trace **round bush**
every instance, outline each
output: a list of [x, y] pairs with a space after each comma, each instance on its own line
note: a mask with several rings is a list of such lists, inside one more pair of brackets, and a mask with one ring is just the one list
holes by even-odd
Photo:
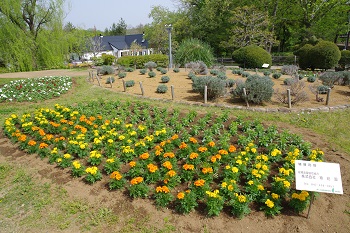
[[246, 71], [242, 72], [241, 76], [244, 77], [249, 77], [250, 75], [250, 73]]
[[108, 66], [112, 65], [116, 58], [115, 57], [115, 56], [108, 54], [102, 54], [102, 58], [104, 66], [105, 65], [110, 65]]
[[305, 77], [304, 76], [303, 74], [299, 74], [298, 76], [299, 80], [301, 80]]
[[209, 67], [212, 65], [214, 58], [213, 52], [211, 47], [207, 44], [197, 39], [187, 39], [182, 41], [177, 50], [174, 59], [175, 57], [176, 64], [179, 64], [184, 65], [187, 63], [195, 61], [202, 61]]
[[104, 84], [108, 84], [113, 83], [115, 82], [115, 78], [113, 77], [109, 77], [106, 79], [106, 83]]
[[316, 77], [314, 76], [308, 76], [307, 79], [307, 81], [312, 83], [316, 81]]
[[160, 69], [161, 74], [166, 74], [167, 72], [167, 70], [163, 68]]
[[273, 73], [272, 76], [274, 79], [278, 79], [283, 75], [280, 73]]
[[222, 72], [220, 72], [217, 74], [217, 78], [219, 78], [223, 80], [226, 80], [227, 78], [226, 74]]
[[155, 62], [151, 61], [148, 62], [144, 64], [147, 69], [149, 69], [149, 71], [151, 71], [158, 66], [157, 65]]
[[243, 71], [242, 69], [235, 69], [233, 70], [232, 71], [233, 74], [241, 75]]
[[274, 84], [272, 80], [268, 77], [266, 76], [252, 75], [247, 78], [247, 79], [245, 83], [245, 87], [247, 91], [247, 98], [249, 102], [254, 102], [252, 103], [260, 104], [265, 101], [270, 101], [274, 92], [273, 86]]
[[291, 85], [294, 81], [294, 79], [292, 78], [287, 78], [283, 80], [284, 85]]
[[163, 85], [159, 85], [157, 88], [156, 92], [159, 93], [166, 93], [168, 89], [168, 87], [166, 85], [162, 84]]
[[313, 48], [314, 47], [310, 44], [306, 44], [294, 53], [296, 54], [294, 55], [298, 56], [298, 63], [300, 68], [305, 70], [306, 69], [311, 67], [312, 65], [312, 59], [310, 56], [310, 52]]
[[146, 75], [147, 70], [145, 69], [140, 69], [140, 74], [144, 75], [145, 73]]
[[226, 87], [233, 87], [235, 83], [235, 80], [231, 79], [227, 79], [226, 82]]
[[225, 90], [226, 85], [226, 81], [224, 80], [219, 79], [215, 77], [209, 76], [205, 76], [201, 77], [193, 78], [192, 81], [193, 81], [192, 86], [193, 91], [198, 92], [201, 96], [205, 96], [204, 95], [205, 86], [207, 86], [207, 98], [210, 99], [215, 99], [225, 94], [226, 88]]
[[350, 65], [350, 51], [348, 50], [342, 50], [341, 53], [341, 57], [338, 63], [341, 68], [344, 69], [348, 68]]
[[149, 73], [148, 71], [148, 75], [151, 79], [152, 78], [156, 76], [156, 73], [152, 71], [150, 71]]
[[174, 67], [173, 72], [178, 73], [180, 72], [180, 69], [179, 68], [175, 68]]
[[217, 70], [210, 70], [210, 74], [214, 76], [218, 75], [219, 71]]
[[264, 71], [263, 72], [264, 76], [270, 76], [271, 72], [272, 71], [266, 70]]
[[98, 69], [98, 74], [105, 75], [109, 74], [113, 74], [115, 71], [113, 67], [111, 66], [103, 66]]
[[317, 87], [317, 90], [319, 94], [327, 94], [328, 90], [329, 87], [325, 85], [321, 85]]
[[265, 63], [272, 65], [272, 56], [267, 51], [260, 47], [255, 45], [251, 45], [239, 49], [233, 52], [233, 58], [236, 62], [240, 64], [241, 67], [248, 68], [258, 68], [263, 67], [261, 66]]
[[127, 87], [131, 87], [135, 85], [135, 84], [134, 80], [129, 80], [125, 82], [125, 86]]
[[119, 78], [125, 78], [127, 74], [128, 73], [122, 72], [121, 71], [118, 75]]
[[329, 69], [334, 68], [338, 63], [340, 59], [341, 55], [340, 51], [337, 45], [332, 42], [328, 41], [321, 41], [317, 44], [316, 44], [310, 52], [310, 56], [312, 57], [312, 65], [314, 65], [310, 68]]
[[161, 82], [163, 83], [167, 83], [171, 80], [170, 79], [168, 76], [162, 76], [161, 78]]
[[135, 70], [133, 68], [129, 67], [125, 68], [125, 71], [128, 72], [133, 72]]

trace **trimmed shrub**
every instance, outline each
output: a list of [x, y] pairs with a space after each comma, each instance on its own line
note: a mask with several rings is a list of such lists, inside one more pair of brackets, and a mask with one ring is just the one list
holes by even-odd
[[333, 88], [335, 84], [335, 83], [339, 81], [342, 75], [341, 72], [324, 72], [319, 76], [319, 80], [321, 80], [323, 85]]
[[140, 75], [141, 73], [143, 75], [147, 73], [147, 69], [140, 69], [139, 73], [140, 71]]
[[294, 79], [292, 78], [287, 78], [283, 80], [284, 85], [291, 85], [292, 83], [293, 81], [294, 83]]
[[149, 73], [148, 71], [148, 75], [151, 79], [152, 78], [156, 76], [156, 73], [152, 71], [150, 71]]
[[115, 57], [115, 56], [108, 54], [102, 54], [102, 60], [104, 65], [110, 65], [108, 66], [112, 65], [116, 58]]
[[233, 52], [233, 58], [236, 62], [240, 64], [241, 67], [248, 68], [261, 68], [264, 63], [271, 64], [272, 64], [272, 56], [267, 51], [260, 47], [255, 45], [251, 45], [239, 49]]
[[175, 58], [176, 63], [179, 64], [184, 65], [190, 62], [197, 61], [203, 61], [206, 65], [210, 67], [214, 61], [214, 57], [212, 49], [209, 45], [197, 39], [187, 39], [182, 41], [177, 50], [174, 58]]
[[185, 66], [186, 68], [190, 68], [192, 73], [197, 74], [206, 75], [208, 74], [208, 70], [207, 66], [204, 62], [200, 61], [196, 61], [198, 62], [194, 62], [186, 63]]
[[292, 76], [297, 74], [299, 69], [298, 66], [292, 65], [283, 65], [281, 71], [282, 74], [286, 75], [290, 75]]
[[273, 73], [272, 76], [274, 79], [278, 79], [283, 75], [280, 73]]
[[264, 76], [270, 76], [271, 72], [270, 70], [267, 70], [263, 71]]
[[128, 72], [133, 72], [135, 70], [133, 68], [129, 67], [125, 68], [125, 71]]
[[299, 80], [301, 80], [305, 77], [304, 76], [303, 74], [299, 74], [298, 77]]
[[167, 83], [171, 80], [170, 79], [168, 76], [162, 76], [161, 78], [161, 82], [163, 83]]
[[227, 79], [226, 82], [226, 87], [230, 87], [229, 88], [234, 86], [235, 82], [236, 84], [235, 80], [231, 79]]
[[215, 99], [225, 94], [226, 88], [225, 90], [226, 85], [226, 81], [210, 76], [202, 76], [204, 77], [200, 77], [192, 78], [193, 83], [192, 84], [192, 90], [198, 93], [202, 96], [204, 96], [205, 85], [206, 87], [207, 85], [207, 98], [210, 99]]
[[119, 78], [125, 78], [127, 74], [128, 73], [122, 72], [121, 71], [118, 75]]
[[350, 83], [350, 72], [348, 71], [342, 71], [341, 73], [341, 77], [338, 82], [339, 85], [349, 85]]
[[155, 69], [158, 71], [159, 71], [164, 68], [161, 67], [159, 66]]
[[114, 74], [115, 71], [113, 67], [111, 66], [103, 66], [99, 68], [97, 72], [98, 74], [105, 75], [110, 74]]
[[127, 87], [131, 87], [135, 85], [135, 84], [134, 80], [129, 80], [125, 82], [125, 86]]
[[241, 75], [243, 71], [242, 69], [235, 69], [233, 70], [232, 71], [233, 74]]
[[307, 79], [307, 81], [312, 83], [316, 81], [316, 77], [314, 76], [308, 76]]
[[273, 86], [274, 84], [272, 80], [268, 77], [264, 76], [262, 77], [258, 75], [252, 75], [247, 78], [247, 79], [245, 83], [246, 91], [247, 89], [247, 98], [249, 102], [254, 102], [252, 103], [260, 104], [265, 101], [270, 101], [274, 92]]
[[189, 72], [188, 77], [190, 79], [194, 78], [195, 77], [197, 76], [192, 72]]
[[180, 71], [180, 69], [178, 68], [174, 68], [173, 71], [175, 73], [179, 73]]
[[317, 87], [317, 90], [319, 94], [327, 94], [329, 86], [323, 85], [321, 85]]
[[167, 72], [167, 70], [163, 68], [160, 69], [161, 74], [166, 74]]
[[106, 79], [106, 83], [104, 84], [108, 84], [113, 83], [115, 82], [115, 78], [113, 77], [109, 77]]
[[244, 77], [249, 77], [250, 75], [250, 73], [246, 71], [242, 72], [241, 76]]
[[159, 93], [166, 93], [168, 89], [168, 87], [166, 85], [162, 84], [163, 85], [159, 85], [157, 88], [156, 92]]
[[298, 63], [301, 69], [306, 69], [312, 67], [312, 59], [310, 56], [310, 52], [313, 48], [314, 47], [310, 44], [306, 44], [294, 53], [297, 57], [298, 55]]
[[150, 71], [154, 71], [152, 70], [157, 67], [157, 64], [155, 62], [151, 61], [148, 62], [143, 65]]
[[217, 70], [210, 70], [210, 74], [214, 76], [218, 75], [219, 73], [219, 71]]
[[219, 78], [223, 80], [226, 80], [227, 78], [226, 74], [222, 72], [220, 72], [217, 74], [217, 78]]
[[350, 51], [348, 50], [342, 50], [341, 53], [341, 57], [338, 63], [341, 69], [347, 69], [350, 65]]

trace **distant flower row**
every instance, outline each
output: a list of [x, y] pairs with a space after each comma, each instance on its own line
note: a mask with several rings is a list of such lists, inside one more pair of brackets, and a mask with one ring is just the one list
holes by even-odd
[[[204, 141], [185, 132], [177, 134], [169, 127], [162, 125], [154, 125], [154, 130], [149, 129], [143, 122], [131, 124], [117, 117], [110, 119], [98, 114], [85, 115], [82, 109], [80, 111], [56, 104], [54, 109], [42, 108], [34, 112], [19, 116], [12, 114], [4, 123], [4, 133], [22, 149], [30, 153], [35, 153], [64, 169], [70, 169], [73, 177], [81, 177], [91, 185], [104, 178], [108, 180], [110, 189], [126, 189], [132, 198], [153, 197], [157, 206], [166, 207], [172, 204], [179, 213], [189, 213], [201, 203], [205, 204], [208, 216], [217, 216], [226, 205], [236, 217], [241, 218], [255, 208], [263, 210], [268, 217], [279, 214], [282, 208], [289, 207], [298, 213], [303, 211], [309, 203], [310, 197], [308, 192], [294, 190], [294, 161], [300, 159], [323, 161], [323, 151], [310, 149], [309, 144], [292, 145], [286, 140], [280, 140], [279, 135], [291, 139], [291, 135], [279, 134], [275, 131], [256, 127], [255, 131], [249, 133], [259, 132], [259, 138], [268, 142], [278, 140], [278, 144], [270, 144], [267, 148], [260, 142], [245, 141], [231, 126], [230, 132], [223, 132], [227, 137], [227, 142], [223, 138]], [[243, 129], [249, 125], [240, 120]], [[193, 121], [192, 127], [197, 127]], [[94, 111], [100, 112], [99, 108]]]
[[4, 101], [14, 102], [12, 101], [22, 102], [26, 101], [31, 102], [35, 102], [56, 97], [58, 97], [62, 94], [67, 92], [72, 86], [72, 81], [71, 77], [61, 76], [51, 76], [49, 77], [31, 78], [27, 79], [17, 80], [12, 81], [8, 84], [6, 84], [0, 88], [0, 102], [6, 102]]

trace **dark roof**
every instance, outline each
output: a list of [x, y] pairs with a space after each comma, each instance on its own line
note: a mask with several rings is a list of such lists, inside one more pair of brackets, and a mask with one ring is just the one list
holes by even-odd
[[104, 51], [105, 50], [113, 50], [112, 46], [118, 49], [118, 50], [129, 49], [133, 41], [145, 48], [148, 48], [148, 41], [143, 38], [143, 34], [136, 34], [132, 35], [112, 36], [103, 36], [101, 39], [101, 45]]

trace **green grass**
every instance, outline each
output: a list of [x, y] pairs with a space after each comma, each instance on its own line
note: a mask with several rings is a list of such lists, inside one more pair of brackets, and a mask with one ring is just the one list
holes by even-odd
[[[95, 203], [68, 197], [66, 190], [59, 186], [48, 183], [44, 183], [35, 179], [28, 169], [12, 163], [0, 163], [0, 231], [6, 232], [13, 231], [23, 232], [27, 229], [40, 232], [47, 228], [56, 231], [68, 229], [76, 229], [80, 231], [102, 231], [108, 227], [112, 229], [120, 229], [120, 232], [172, 232], [176, 231], [170, 220], [164, 218], [162, 227], [156, 226], [147, 226], [148, 216], [139, 217], [138, 213], [133, 213], [126, 218], [115, 213], [109, 207], [99, 203]], [[347, 121], [350, 115], [350, 110], [345, 110], [332, 112], [298, 113], [264, 113], [241, 110], [224, 110], [229, 112], [231, 116], [258, 120], [281, 126], [286, 125], [302, 130], [306, 129], [317, 133], [322, 140], [331, 143], [332, 147], [350, 153], [350, 125]], [[176, 108], [187, 112], [193, 110], [206, 113], [221, 113], [224, 109], [213, 107], [206, 107], [183, 105], [170, 102], [161, 102], [157, 103], [145, 99], [135, 100], [134, 96], [114, 92], [95, 86], [90, 85], [85, 78], [74, 78], [75, 84], [73, 89], [59, 98], [49, 100], [39, 103], [0, 103], [0, 124], [12, 113], [20, 114], [32, 111], [37, 108], [48, 107], [52, 108], [57, 103], [63, 105], [72, 105], [83, 102], [100, 99], [106, 101], [110, 100], [114, 101], [118, 100], [143, 103], [168, 108]], [[0, 79], [1, 85], [13, 79]], [[349, 214], [349, 209], [344, 212]]]

